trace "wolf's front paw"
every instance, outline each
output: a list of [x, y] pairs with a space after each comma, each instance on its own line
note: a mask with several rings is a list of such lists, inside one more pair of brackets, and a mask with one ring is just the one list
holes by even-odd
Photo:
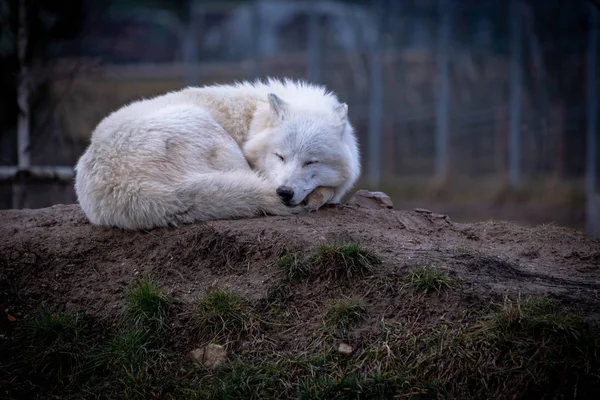
[[318, 205], [312, 204], [308, 204], [304, 206], [304, 210], [307, 212], [311, 213], [312, 212], [316, 212], [320, 207]]

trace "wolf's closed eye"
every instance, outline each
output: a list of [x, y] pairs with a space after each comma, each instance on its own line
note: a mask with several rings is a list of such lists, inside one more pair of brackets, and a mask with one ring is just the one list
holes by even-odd
[[281, 161], [285, 161], [284, 157], [280, 154], [279, 153], [275, 153], [275, 154]]
[[304, 167], [314, 164], [318, 163], [320, 161], [314, 160], [310, 161], [308, 161], [303, 164]]

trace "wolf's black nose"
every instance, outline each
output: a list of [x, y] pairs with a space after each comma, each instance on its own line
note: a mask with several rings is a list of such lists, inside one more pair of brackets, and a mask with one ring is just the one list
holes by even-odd
[[276, 192], [281, 199], [286, 203], [290, 201], [293, 197], [294, 196], [294, 192], [292, 188], [285, 186], [281, 186], [276, 189]]

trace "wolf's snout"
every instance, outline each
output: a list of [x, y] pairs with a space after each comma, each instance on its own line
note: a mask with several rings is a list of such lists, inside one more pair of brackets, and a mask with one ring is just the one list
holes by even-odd
[[283, 202], [288, 203], [291, 201], [294, 195], [294, 192], [292, 188], [285, 186], [279, 186], [276, 190], [277, 195], [281, 198]]

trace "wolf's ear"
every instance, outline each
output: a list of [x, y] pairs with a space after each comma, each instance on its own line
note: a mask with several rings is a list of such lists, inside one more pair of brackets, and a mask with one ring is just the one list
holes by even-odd
[[334, 108], [334, 113], [339, 117], [342, 122], [346, 121], [348, 117], [348, 106], [346, 103], [342, 103]]
[[286, 102], [276, 95], [272, 93], [268, 93], [268, 98], [270, 109], [271, 116], [275, 120], [284, 120], [286, 113], [288, 105]]

